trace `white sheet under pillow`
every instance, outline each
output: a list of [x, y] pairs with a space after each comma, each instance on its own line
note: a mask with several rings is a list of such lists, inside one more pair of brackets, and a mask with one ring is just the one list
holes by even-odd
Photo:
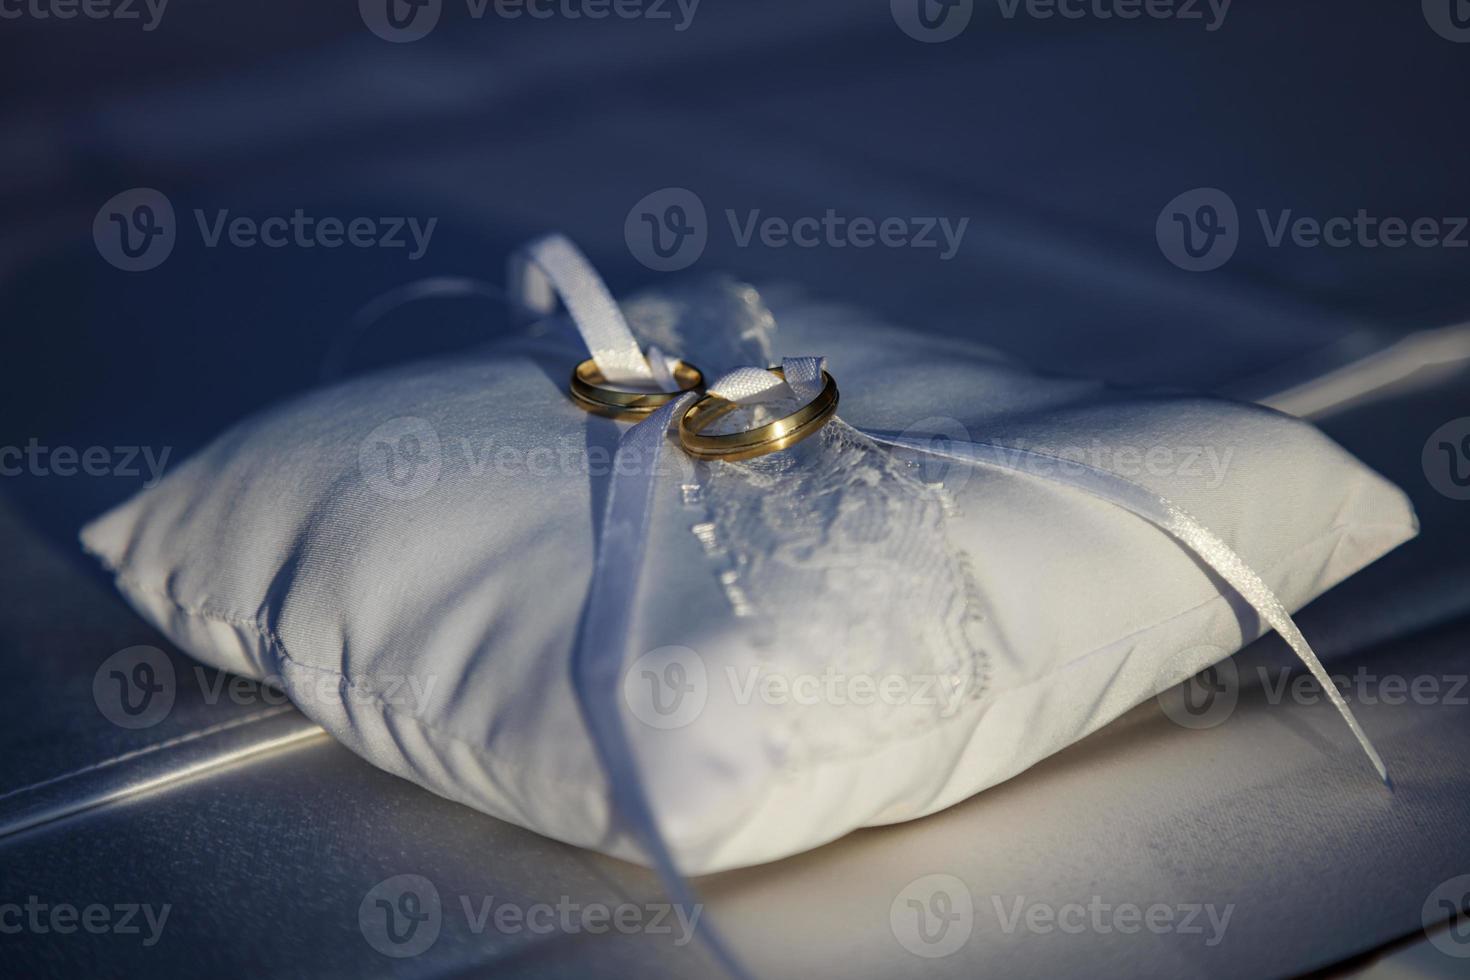
[[[1257, 407], [1204, 398], [1126, 391], [1023, 371], [977, 347], [892, 329], [795, 296], [774, 303], [776, 331], [747, 290], [716, 282], [627, 305], [639, 334], [716, 372], [781, 353], [823, 353], [841, 388], [840, 420], [792, 450], [744, 463], [693, 464], [672, 444], [656, 484], [630, 648], [649, 653], [630, 662], [619, 706], [659, 824], [681, 871], [694, 874], [759, 863], [817, 846], [856, 828], [924, 816], [1008, 778], [1241, 646], [1263, 630], [1255, 615], [1171, 537], [1132, 514], [1033, 472], [943, 467], [876, 445], [854, 429], [967, 438], [1059, 454], [1112, 470], [1178, 503], [1235, 550], [1293, 610], [1413, 536], [1417, 525], [1406, 497], [1307, 423]], [[607, 786], [573, 692], [569, 670], [620, 424], [585, 414], [565, 397], [565, 375], [586, 354], [571, 329], [552, 322], [523, 337], [320, 390], [240, 423], [155, 486], [90, 524], [81, 535], [137, 609], [191, 655], [222, 670], [278, 682], [305, 713], [370, 762], [462, 803], [561, 840], [642, 860], [610, 815]]]

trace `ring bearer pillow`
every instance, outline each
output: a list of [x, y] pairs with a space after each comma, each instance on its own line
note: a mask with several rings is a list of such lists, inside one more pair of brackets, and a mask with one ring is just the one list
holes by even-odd
[[[1015, 775], [1275, 627], [1315, 666], [1288, 614], [1417, 533], [1407, 498], [1308, 423], [1256, 406], [1036, 374], [977, 345], [889, 327], [844, 307], [714, 279], [654, 291], [617, 306], [565, 240], [546, 239], [526, 252], [520, 295], [542, 311], [563, 295], [571, 315], [451, 358], [407, 365], [312, 392], [240, 423], [152, 487], [84, 528], [82, 538], [140, 613], [201, 662], [280, 685], [304, 712], [369, 762], [464, 804], [563, 841], [646, 862], [656, 845], [682, 874], [704, 873], [774, 860], [866, 827], [923, 817]], [[821, 395], [823, 366], [841, 394], [838, 410], [793, 445], [743, 460], [697, 459], [682, 450], [680, 419], [702, 396], [672, 372], [687, 363], [733, 408], [705, 434], [729, 436], [780, 420]], [[568, 378], [592, 347], [600, 381], [664, 390], [668, 396], [635, 424], [586, 411], [568, 394]]]

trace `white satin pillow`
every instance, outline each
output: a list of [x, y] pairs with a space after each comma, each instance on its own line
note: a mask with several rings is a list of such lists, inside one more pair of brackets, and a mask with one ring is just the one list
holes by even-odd
[[[1008, 778], [1236, 649], [1263, 630], [1255, 615], [1172, 538], [1132, 514], [1058, 483], [1049, 472], [946, 466], [879, 446], [853, 429], [981, 440], [1068, 457], [1118, 473], [1177, 503], [1230, 545], [1293, 610], [1417, 533], [1407, 498], [1308, 424], [1265, 409], [1212, 399], [1134, 392], [1027, 372], [975, 347], [878, 326], [849, 311], [789, 299], [775, 303], [777, 331], [746, 288], [717, 284], [627, 305], [640, 335], [715, 372], [782, 353], [824, 353], [841, 388], [840, 419], [792, 450], [745, 463], [692, 464], [673, 444], [664, 453], [634, 606], [630, 658], [617, 699], [657, 819], [680, 870], [696, 874], [773, 860], [868, 826], [922, 817]], [[276, 681], [308, 715], [372, 763], [475, 808], [564, 841], [642, 860], [610, 812], [608, 787], [570, 682], [570, 659], [585, 601], [619, 424], [583, 413], [564, 396], [565, 375], [586, 354], [566, 324], [550, 322], [530, 336], [322, 389], [241, 423], [150, 489], [90, 524], [81, 535], [137, 610], [198, 659], [229, 672]]]

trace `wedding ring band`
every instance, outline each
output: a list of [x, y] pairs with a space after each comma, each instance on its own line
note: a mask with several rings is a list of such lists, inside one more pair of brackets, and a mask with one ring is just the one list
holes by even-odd
[[[679, 438], [685, 450], [698, 459], [735, 461], [746, 460], [790, 447], [818, 431], [835, 415], [839, 394], [834, 378], [824, 370], [822, 390], [815, 399], [790, 415], [750, 430], [722, 435], [702, 435], [703, 431], [741, 405], [707, 393], [685, 412], [679, 422]], [[784, 378], [782, 367], [768, 369]]]
[[643, 418], [685, 392], [701, 388], [704, 383], [703, 375], [697, 367], [682, 361], [676, 362], [672, 373], [680, 390], [670, 392], [624, 390], [608, 386], [606, 380], [593, 359], [589, 358], [577, 365], [571, 375], [570, 392], [572, 399], [578, 406], [591, 413], [618, 418]]

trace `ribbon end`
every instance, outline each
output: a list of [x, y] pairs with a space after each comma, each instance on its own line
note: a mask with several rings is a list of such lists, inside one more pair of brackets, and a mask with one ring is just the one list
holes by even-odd
[[1383, 761], [1376, 751], [1369, 742], [1367, 747], [1370, 753], [1370, 758], [1381, 780], [1391, 794], [1394, 789], [1393, 781]]
[[1354, 735], [1359, 745], [1379, 776], [1384, 785], [1392, 792], [1393, 784], [1384, 761], [1349, 707], [1341, 697], [1338, 695], [1333, 697], [1334, 704]]

